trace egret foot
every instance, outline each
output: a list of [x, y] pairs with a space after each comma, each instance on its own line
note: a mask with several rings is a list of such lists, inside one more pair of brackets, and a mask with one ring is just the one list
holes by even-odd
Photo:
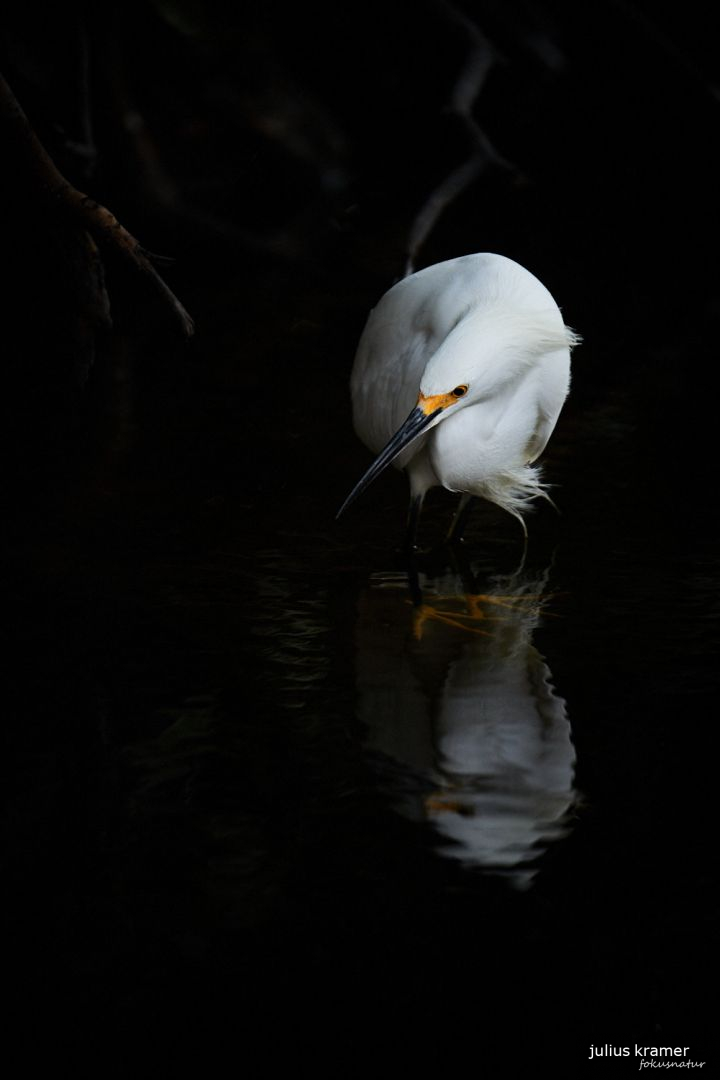
[[455, 813], [463, 816], [470, 817], [475, 816], [475, 811], [473, 806], [468, 802], [463, 800], [461, 796], [454, 796], [448, 792], [441, 791], [425, 797], [424, 804], [427, 812], [433, 815], [440, 813]]

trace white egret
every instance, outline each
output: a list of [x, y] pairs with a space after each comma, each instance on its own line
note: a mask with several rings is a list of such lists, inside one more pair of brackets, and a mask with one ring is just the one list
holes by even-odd
[[451, 532], [457, 533], [463, 512], [472, 495], [482, 497], [518, 517], [525, 530], [522, 513], [534, 497], [546, 494], [535, 462], [549, 441], [570, 386], [570, 350], [580, 339], [564, 324], [559, 308], [543, 284], [514, 260], [495, 254], [481, 253], [464, 256], [426, 268], [396, 283], [372, 310], [358, 346], [351, 379], [354, 425], [359, 438], [378, 456], [344, 502], [338, 517], [390, 463], [407, 471], [411, 494], [407, 544], [412, 545], [423, 500], [429, 489], [438, 485], [463, 495]]

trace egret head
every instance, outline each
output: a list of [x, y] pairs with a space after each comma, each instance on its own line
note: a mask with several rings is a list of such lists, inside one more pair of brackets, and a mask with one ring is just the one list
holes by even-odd
[[430, 416], [436, 419], [447, 409], [455, 405], [468, 393], [469, 387], [467, 383], [460, 383], [449, 392], [442, 392], [435, 394], [426, 394], [421, 391], [418, 398], [417, 407], [421, 409], [424, 415]]

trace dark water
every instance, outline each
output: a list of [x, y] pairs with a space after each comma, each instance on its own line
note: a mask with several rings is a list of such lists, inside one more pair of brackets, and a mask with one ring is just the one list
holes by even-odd
[[[148, 351], [127, 342], [113, 359], [115, 379], [93, 391], [108, 410], [96, 452], [54, 495], [41, 497], [6, 569], [11, 579], [6, 775], [11, 977], [28, 1060], [49, 1050], [95, 1075], [131, 1075], [142, 1063], [215, 1069], [220, 1046], [272, 1065], [285, 1051], [343, 1072], [352, 1067], [456, 1068], [469, 1053], [477, 1071], [496, 1075], [532, 1065], [605, 1075], [588, 1057], [590, 1044], [690, 1045], [695, 1060], [711, 1059], [708, 997], [702, 982], [713, 941], [717, 722], [718, 559], [715, 533], [692, 485], [668, 499], [667, 475], [656, 455], [660, 428], [625, 395], [584, 376], [578, 351], [575, 391], [551, 446], [546, 466], [562, 513], [540, 506], [530, 520], [526, 561], [517, 523], [489, 507], [478, 508], [462, 552], [419, 557], [422, 605], [413, 605], [396, 547], [403, 529], [404, 479], [387, 475], [337, 524], [333, 513], [367, 461], [350, 430], [345, 385], [361, 306], [304, 324], [290, 317], [267, 340], [237, 341], [235, 309], [228, 298], [210, 309], [197, 354], [143, 375]], [[443, 534], [453, 502], [440, 492], [430, 503], [423, 536], [428, 545]]]

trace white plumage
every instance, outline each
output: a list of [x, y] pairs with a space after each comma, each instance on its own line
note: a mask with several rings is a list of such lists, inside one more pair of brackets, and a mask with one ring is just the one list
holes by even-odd
[[358, 348], [351, 379], [354, 425], [360, 439], [379, 456], [344, 503], [341, 513], [388, 464], [407, 470], [416, 518], [425, 493], [434, 486], [489, 500], [519, 517], [530, 499], [544, 493], [537, 467], [532, 467], [552, 434], [570, 385], [570, 350], [580, 339], [564, 324], [559, 308], [544, 285], [528, 271], [510, 259], [496, 254], [472, 254], [431, 266], [400, 281], [384, 295], [370, 315]]

